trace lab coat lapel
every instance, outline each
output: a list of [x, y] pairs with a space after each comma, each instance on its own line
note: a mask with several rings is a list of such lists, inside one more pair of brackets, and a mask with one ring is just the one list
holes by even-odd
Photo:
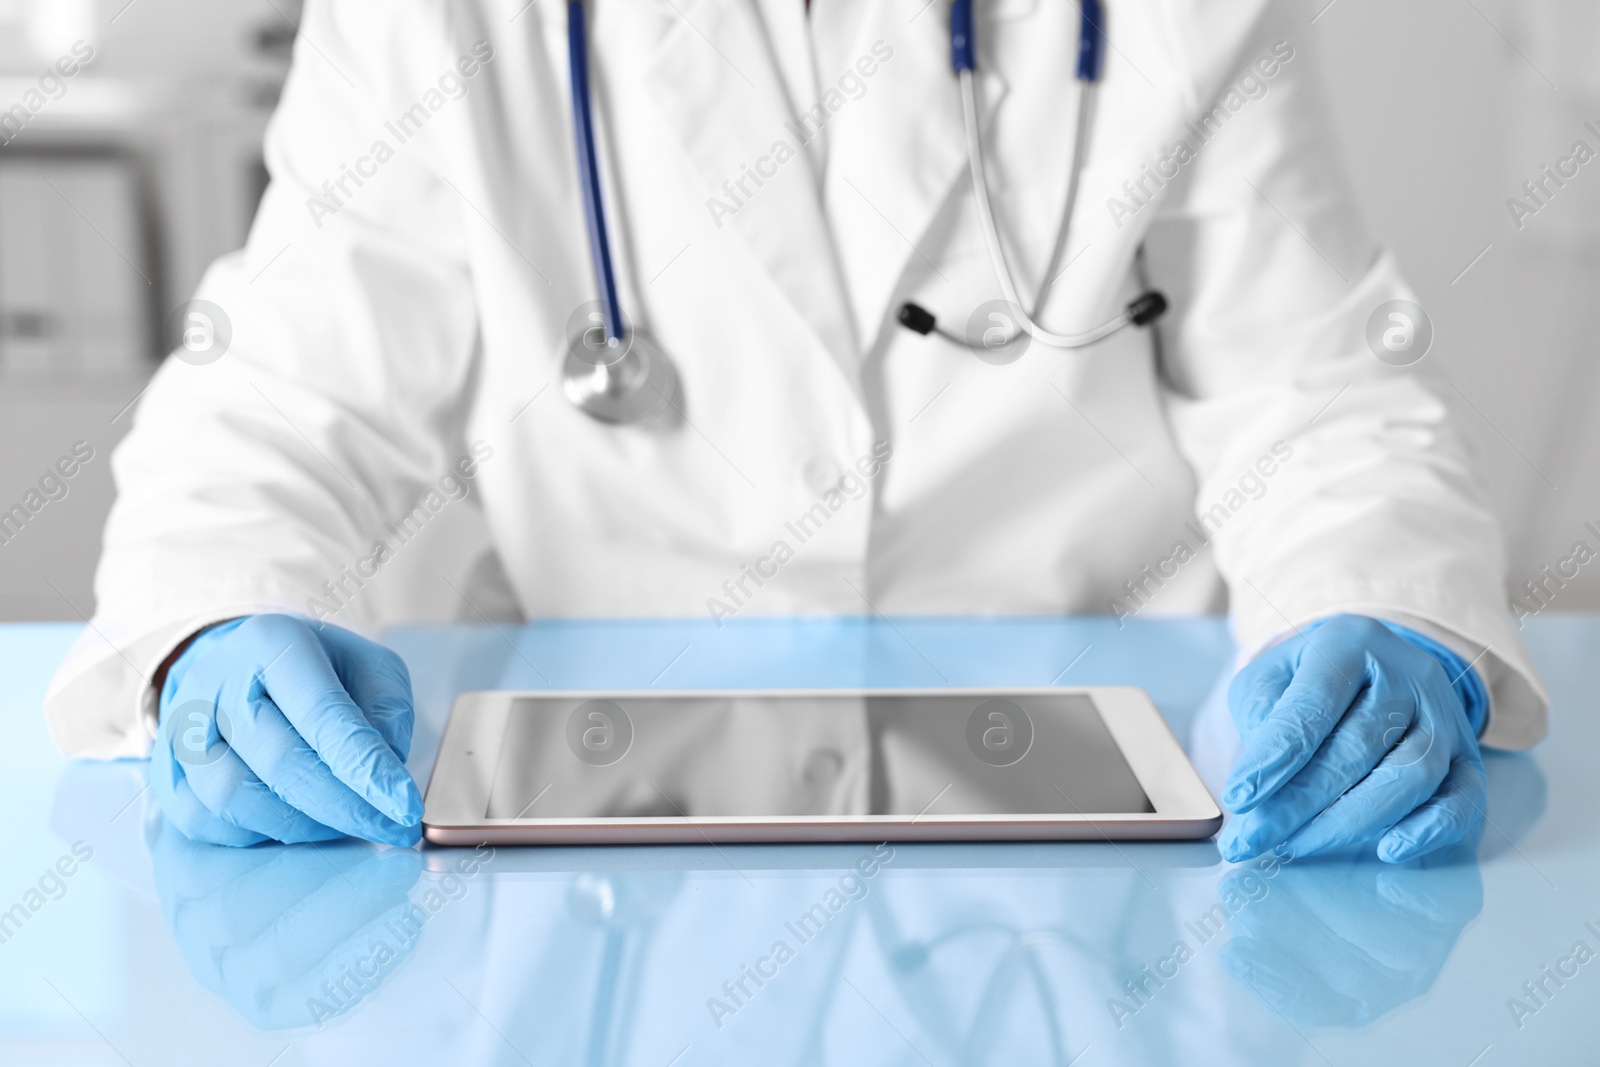
[[776, 286], [851, 380], [856, 383], [857, 343], [815, 174], [790, 125], [795, 118], [779, 68], [755, 7], [746, 0], [693, 0], [680, 4], [684, 21], [662, 47], [646, 79], [664, 116], [703, 180], [709, 210], [719, 230], [736, 230]]
[[[948, 5], [937, 0], [876, 0], [863, 18], [852, 58], [892, 49], [891, 58], [881, 62], [861, 98], [845, 105], [832, 125], [826, 192], [841, 260], [860, 334], [869, 344], [887, 321], [890, 301], [907, 266], [938, 270], [930, 254], [919, 246], [933, 220], [959, 184], [964, 191], [967, 171], [959, 87], [950, 65]], [[997, 73], [980, 72], [979, 105], [986, 126], [1006, 88]], [[842, 71], [821, 71], [823, 92], [837, 84]]]

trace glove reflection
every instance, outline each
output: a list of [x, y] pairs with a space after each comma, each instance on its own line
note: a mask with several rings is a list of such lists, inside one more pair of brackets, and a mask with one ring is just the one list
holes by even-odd
[[[1223, 968], [1294, 1025], [1360, 1027], [1430, 989], [1466, 924], [1482, 910], [1482, 882], [1472, 846], [1462, 845], [1404, 864], [1389, 864], [1351, 853], [1290, 862], [1267, 884], [1271, 889], [1232, 917], [1233, 938], [1220, 949]], [[1251, 876], [1252, 867], [1231, 870], [1219, 885], [1219, 895], [1247, 890], [1240, 880]]]
[[194, 842], [164, 820], [157, 820], [149, 840], [156, 886], [166, 921], [196, 981], [220, 995], [251, 1024], [263, 1030], [310, 1026], [344, 1013], [377, 989], [417, 943], [400, 920], [410, 907], [408, 893], [422, 871], [421, 855], [410, 849], [381, 849], [362, 842], [268, 846], [245, 849]]

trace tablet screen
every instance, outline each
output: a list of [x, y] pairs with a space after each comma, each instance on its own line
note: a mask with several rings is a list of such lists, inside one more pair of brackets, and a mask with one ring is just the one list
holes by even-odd
[[866, 696], [825, 694], [589, 699], [519, 697], [512, 704], [488, 792], [486, 818], [707, 818], [781, 816], [925, 816], [1154, 812], [1153, 807], [1088, 695], [1047, 693], [998, 697], [921, 695]]

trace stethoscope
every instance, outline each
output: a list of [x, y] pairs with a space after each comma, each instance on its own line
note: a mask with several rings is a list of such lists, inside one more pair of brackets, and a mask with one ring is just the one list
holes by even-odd
[[980, 225], [990, 261], [1011, 315], [1017, 320], [997, 338], [986, 337], [977, 342], [940, 327], [934, 314], [914, 302], [903, 303], [896, 314], [901, 325], [921, 335], [933, 332], [951, 342], [979, 352], [1006, 348], [1023, 332], [1046, 346], [1067, 350], [1087, 347], [1126, 327], [1150, 324], [1167, 309], [1165, 295], [1153, 289], [1143, 292], [1114, 317], [1084, 332], [1063, 335], [1043, 329], [1035, 319], [1044, 305], [1064, 251], [1077, 194], [1086, 141], [1093, 110], [1094, 90], [1103, 66], [1104, 22], [1101, 0], [1080, 0], [1080, 28], [1075, 75], [1080, 87], [1063, 222], [1032, 314], [1024, 310], [1000, 241], [987, 182], [975, 86], [977, 63], [971, 0], [954, 0], [951, 10], [951, 60], [961, 91], [967, 157]]
[[[563, 369], [563, 390], [575, 406], [602, 422], [624, 424], [645, 421], [673, 404], [679, 381], [671, 359], [649, 336], [624, 319], [617, 291], [594, 139], [584, 1], [569, 0], [567, 14], [573, 125], [581, 193], [599, 305], [597, 324], [582, 323], [569, 342]], [[986, 340], [978, 344], [940, 327], [934, 314], [910, 301], [898, 308], [898, 322], [922, 336], [931, 332], [975, 352], [1006, 346], [1023, 332], [1047, 346], [1063, 349], [1085, 348], [1128, 326], [1145, 326], [1166, 311], [1166, 297], [1153, 289], [1140, 294], [1117, 315], [1095, 327], [1076, 334], [1057, 334], [1045, 329], [1034, 320], [1049, 293], [1049, 286], [1065, 248], [1068, 226], [1075, 203], [1094, 93], [1102, 65], [1104, 36], [1101, 0], [1081, 0], [1080, 29], [1075, 76], [1080, 84], [1078, 116], [1070, 160], [1066, 212], [1033, 314], [1024, 311], [998, 233], [986, 179], [974, 76], [977, 63], [971, 0], [953, 0], [950, 17], [951, 59], [961, 90], [967, 156], [980, 223], [991, 263], [1003, 295], [1018, 322], [999, 345]]]
[[567, 18], [573, 126], [580, 186], [601, 321], [597, 328], [583, 321], [567, 340], [568, 352], [563, 367], [563, 389], [573, 405], [601, 422], [624, 424], [643, 421], [665, 410], [677, 390], [677, 375], [671, 360], [647, 334], [624, 320], [615, 282], [611, 249], [602, 198], [592, 116], [584, 0], [569, 0]]

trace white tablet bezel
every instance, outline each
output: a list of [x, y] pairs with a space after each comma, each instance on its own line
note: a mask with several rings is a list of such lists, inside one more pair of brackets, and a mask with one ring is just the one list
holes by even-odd
[[[1221, 825], [1222, 814], [1147, 693], [1132, 686], [1084, 687], [731, 690], [481, 691], [460, 694], [452, 707], [427, 790], [423, 823], [426, 840], [440, 845], [514, 844], [647, 844], [729, 842], [837, 842], [844, 841], [1200, 839], [1211, 836]], [[560, 700], [610, 699], [619, 701], [667, 698], [969, 696], [976, 700], [1021, 696], [1075, 695], [1090, 697], [1155, 812], [941, 816], [792, 816], [658, 817], [631, 819], [534, 818], [492, 819], [484, 817], [508, 716], [514, 701], [526, 698]]]

